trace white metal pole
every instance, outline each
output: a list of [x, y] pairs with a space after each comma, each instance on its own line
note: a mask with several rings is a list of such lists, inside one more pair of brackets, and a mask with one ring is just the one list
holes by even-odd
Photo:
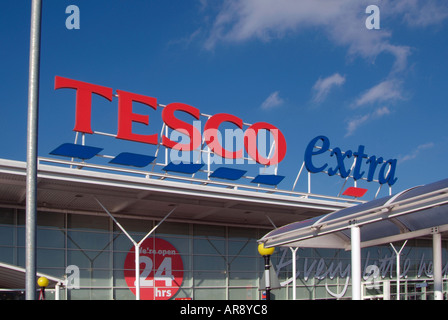
[[28, 113], [27, 136], [27, 164], [26, 187], [26, 231], [25, 235], [26, 251], [26, 277], [25, 281], [26, 291], [26, 300], [36, 300], [36, 276], [37, 272], [36, 263], [36, 217], [37, 211], [36, 206], [37, 198], [37, 149], [38, 123], [39, 91], [40, 55], [41, 21], [42, 0], [32, 0], [30, 39], [29, 74], [28, 93]]
[[296, 186], [298, 180], [300, 176], [305, 165], [305, 162], [303, 162], [299, 171], [298, 175], [297, 175], [295, 180], [293, 186], [292, 190], [294, 190]]
[[383, 299], [386, 300], [390, 300], [390, 281], [388, 280], [383, 280]]
[[360, 234], [360, 227], [354, 224], [351, 228], [351, 263], [352, 285], [352, 300], [361, 300], [361, 257]]
[[400, 257], [401, 253], [407, 242], [407, 239], [402, 246], [399, 251], [396, 250], [392, 243], [390, 243], [391, 247], [392, 247], [396, 254], [396, 265], [397, 283], [397, 291], [396, 300], [400, 300], [400, 275], [401, 271], [400, 266], [401, 262], [400, 261]]
[[401, 289], [400, 286], [400, 253], [397, 253], [396, 256], [396, 270], [397, 283], [396, 285], [397, 287], [396, 292], [397, 290], [396, 296], [396, 300], [400, 300]]
[[135, 276], [136, 296], [136, 300], [140, 300], [140, 258], [139, 260], [140, 255], [139, 248], [139, 244], [134, 242], [135, 254]]
[[308, 193], [311, 193], [311, 174], [312, 173], [308, 172]]
[[267, 297], [269, 293], [268, 292], [270, 289], [270, 271], [269, 256], [265, 256], [265, 279], [266, 293]]
[[55, 299], [56, 301], [60, 300], [60, 285], [58, 282], [55, 286]]
[[[168, 165], [169, 156], [168, 153], [168, 148], [165, 148], [165, 165]], [[165, 129], [165, 136], [168, 137], [168, 126], [166, 126]]]
[[293, 283], [293, 300], [296, 300], [296, 254], [298, 247], [294, 248], [290, 247], [290, 249], [292, 252], [292, 265]]
[[433, 268], [434, 290], [434, 300], [443, 300], [442, 287], [442, 249], [441, 234], [438, 232], [433, 233]]

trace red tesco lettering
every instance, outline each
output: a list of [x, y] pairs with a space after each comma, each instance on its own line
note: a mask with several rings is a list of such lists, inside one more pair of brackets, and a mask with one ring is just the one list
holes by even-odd
[[[285, 157], [287, 148], [285, 138], [281, 131], [273, 125], [265, 122], [257, 122], [244, 131], [244, 148], [249, 156], [257, 162], [264, 165], [272, 165], [280, 163]], [[132, 123], [139, 123], [149, 126], [150, 120], [148, 115], [137, 114], [132, 111], [133, 102], [141, 103], [156, 111], [158, 107], [156, 98], [120, 90], [117, 90], [118, 102], [118, 125], [116, 138], [150, 144], [157, 145], [159, 140], [157, 133], [144, 135], [132, 132]], [[91, 126], [92, 97], [93, 93], [112, 102], [114, 89], [98, 85], [62, 77], [55, 76], [55, 89], [67, 88], [76, 90], [76, 106], [74, 131], [90, 134], [94, 133]], [[194, 119], [198, 120], [201, 114], [199, 109], [183, 103], [172, 103], [165, 106], [162, 112], [162, 120], [170, 128], [188, 136], [190, 143], [179, 143], [162, 135], [162, 145], [168, 148], [184, 151], [192, 151], [197, 149], [201, 146], [202, 136], [198, 129], [191, 124], [179, 119], [175, 115], [175, 111], [180, 111], [191, 115]], [[218, 139], [218, 130], [220, 125], [226, 122], [236, 125], [239, 129], [243, 129], [243, 120], [236, 116], [221, 112], [210, 117], [204, 125], [204, 140], [212, 152], [224, 158], [238, 159], [243, 157], [243, 150], [226, 150], [220, 143]], [[273, 137], [275, 145], [275, 154], [269, 158], [262, 156], [257, 147], [257, 135], [260, 130], [268, 130]]]

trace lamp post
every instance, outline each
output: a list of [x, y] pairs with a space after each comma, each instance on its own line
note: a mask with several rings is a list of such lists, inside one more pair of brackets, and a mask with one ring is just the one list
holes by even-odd
[[39, 300], [45, 300], [45, 289], [49, 284], [49, 280], [45, 277], [40, 277], [37, 282], [37, 283], [41, 288], [39, 298]]
[[263, 243], [259, 243], [258, 250], [259, 254], [263, 256], [265, 263], [264, 273], [265, 273], [266, 300], [270, 300], [270, 289], [271, 291], [270, 284], [270, 277], [269, 273], [270, 265], [270, 257], [273, 253], [275, 249], [276, 248], [265, 248]]
[[36, 240], [37, 186], [37, 146], [39, 86], [41, 23], [42, 0], [32, 0], [30, 39], [29, 73], [28, 96], [28, 114], [27, 137], [27, 164], [26, 187], [26, 230], [25, 234], [26, 246], [26, 300], [35, 300], [36, 290]]

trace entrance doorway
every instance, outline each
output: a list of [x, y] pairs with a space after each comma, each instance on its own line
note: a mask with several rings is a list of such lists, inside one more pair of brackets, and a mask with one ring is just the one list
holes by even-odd
[[[434, 288], [432, 280], [416, 279], [401, 279], [399, 283], [400, 285], [400, 300], [434, 300]], [[362, 299], [367, 300], [397, 300], [397, 280], [381, 280], [373, 282], [362, 282]]]

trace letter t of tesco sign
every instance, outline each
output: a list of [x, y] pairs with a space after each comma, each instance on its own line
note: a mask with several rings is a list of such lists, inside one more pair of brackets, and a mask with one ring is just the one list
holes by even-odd
[[[273, 125], [263, 122], [259, 122], [250, 126], [244, 133], [244, 147], [248, 155], [257, 162], [264, 165], [273, 165], [282, 161], [286, 153], [286, 141], [281, 131]], [[135, 122], [149, 125], [149, 116], [132, 112], [132, 102], [139, 102], [157, 111], [158, 106], [156, 98], [141, 95], [117, 89], [118, 101], [118, 128], [116, 138], [150, 144], [157, 145], [159, 140], [157, 133], [147, 135], [132, 133], [132, 125]], [[100, 95], [111, 102], [113, 97], [113, 89], [106, 87], [75, 80], [56, 76], [55, 81], [55, 89], [67, 88], [76, 89], [76, 106], [74, 131], [92, 134], [91, 122], [92, 94]], [[201, 134], [197, 128], [190, 124], [175, 117], [174, 111], [183, 111], [198, 120], [201, 114], [198, 108], [182, 103], [171, 103], [164, 107], [162, 114], [162, 119], [165, 124], [172, 129], [187, 135], [190, 139], [189, 143], [181, 144], [172, 140], [165, 136], [162, 137], [162, 143], [165, 147], [185, 151], [193, 151], [201, 146]], [[204, 127], [204, 139], [211, 151], [222, 157], [235, 159], [243, 157], [243, 150], [226, 150], [220, 143], [218, 137], [218, 127], [225, 122], [230, 122], [243, 130], [243, 120], [233, 115], [222, 113], [211, 116], [207, 121]], [[257, 135], [260, 130], [268, 130], [275, 140], [275, 153], [270, 158], [266, 158], [260, 154], [257, 145]]]

